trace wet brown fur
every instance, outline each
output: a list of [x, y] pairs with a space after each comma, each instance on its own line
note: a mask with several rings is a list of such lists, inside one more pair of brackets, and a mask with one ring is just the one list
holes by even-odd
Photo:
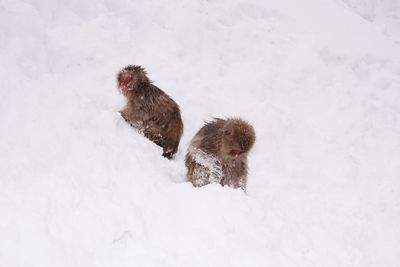
[[[227, 119], [217, 119], [205, 124], [197, 133], [192, 140], [185, 158], [185, 164], [188, 170], [187, 178], [193, 185], [197, 187], [205, 185], [211, 182], [219, 182], [222, 186], [227, 185], [237, 189], [239, 187], [245, 190], [247, 181], [247, 156], [255, 141], [255, 133], [253, 127], [245, 121], [239, 118]], [[195, 159], [199, 152], [202, 155], [207, 155], [213, 159], [214, 167], [207, 166]], [[218, 177], [218, 170], [220, 173], [218, 178], [211, 178], [214, 171]], [[229, 154], [233, 151], [240, 154], [236, 156]]]
[[179, 106], [167, 94], [157, 87], [148, 79], [146, 71], [140, 66], [129, 65], [120, 71], [117, 76], [118, 87], [127, 99], [127, 103], [124, 109], [120, 111], [123, 118], [133, 126], [143, 132], [144, 136], [163, 148], [163, 156], [170, 159], [177, 151], [183, 131], [183, 123], [181, 117]]

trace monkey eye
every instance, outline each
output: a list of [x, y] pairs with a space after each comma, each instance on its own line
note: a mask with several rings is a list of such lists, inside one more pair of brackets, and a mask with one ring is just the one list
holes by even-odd
[[232, 149], [229, 153], [229, 155], [235, 157], [240, 155], [244, 153], [243, 151], [236, 149]]

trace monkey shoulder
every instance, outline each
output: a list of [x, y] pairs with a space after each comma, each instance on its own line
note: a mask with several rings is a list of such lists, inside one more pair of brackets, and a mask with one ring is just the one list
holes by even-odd
[[157, 102], [165, 102], [165, 104], [174, 105], [178, 106], [177, 105], [173, 99], [166, 93], [162, 90], [156, 86], [152, 84], [150, 84], [149, 89], [150, 94], [149, 95], [155, 100], [157, 100]]
[[175, 113], [180, 114], [180, 110], [178, 104], [168, 95], [162, 90], [156, 86], [152, 84], [151, 84], [149, 89], [149, 93], [147, 98], [146, 100], [154, 106], [155, 103], [157, 107], [154, 107], [154, 111], [158, 112], [160, 116], [163, 113], [170, 114]]

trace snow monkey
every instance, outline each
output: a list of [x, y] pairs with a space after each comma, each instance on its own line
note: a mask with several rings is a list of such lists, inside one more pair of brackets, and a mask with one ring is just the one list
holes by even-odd
[[185, 164], [188, 170], [187, 178], [196, 188], [211, 183], [219, 183], [224, 186], [227, 185], [234, 188], [239, 188], [246, 189], [247, 175], [247, 155], [255, 141], [255, 132], [252, 126], [245, 121], [239, 118], [223, 119], [215, 118], [214, 120], [205, 124], [192, 139], [187, 153], [185, 159]]
[[183, 123], [181, 117], [179, 106], [163, 91], [154, 85], [149, 79], [145, 70], [140, 66], [128, 65], [118, 73], [117, 78], [118, 88], [127, 99], [127, 103], [124, 109], [120, 111], [123, 118], [146, 137], [159, 146], [163, 147], [163, 156], [170, 160], [176, 152], [183, 132]]

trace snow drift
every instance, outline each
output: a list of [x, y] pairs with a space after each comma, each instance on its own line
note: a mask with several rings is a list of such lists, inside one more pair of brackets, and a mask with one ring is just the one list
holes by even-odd
[[[2, 1], [0, 5], [0, 266], [397, 266], [400, 261], [400, 161], [400, 52], [395, 26], [381, 31], [373, 19], [359, 15], [368, 2], [322, 0], [290, 1], [190, 1], [100, 1]], [[248, 192], [212, 185], [197, 189], [185, 182], [184, 154], [189, 141], [205, 121], [215, 116], [240, 116], [254, 124], [258, 139], [249, 158]], [[126, 64], [140, 64], [147, 68], [150, 77], [181, 106], [185, 130], [177, 156], [172, 162], [162, 158], [160, 148], [135, 132], [117, 113], [125, 101], [116, 89], [115, 73]], [[378, 17], [398, 23], [397, 17], [383, 11], [398, 8], [396, 1], [387, 0], [380, 12]]]

